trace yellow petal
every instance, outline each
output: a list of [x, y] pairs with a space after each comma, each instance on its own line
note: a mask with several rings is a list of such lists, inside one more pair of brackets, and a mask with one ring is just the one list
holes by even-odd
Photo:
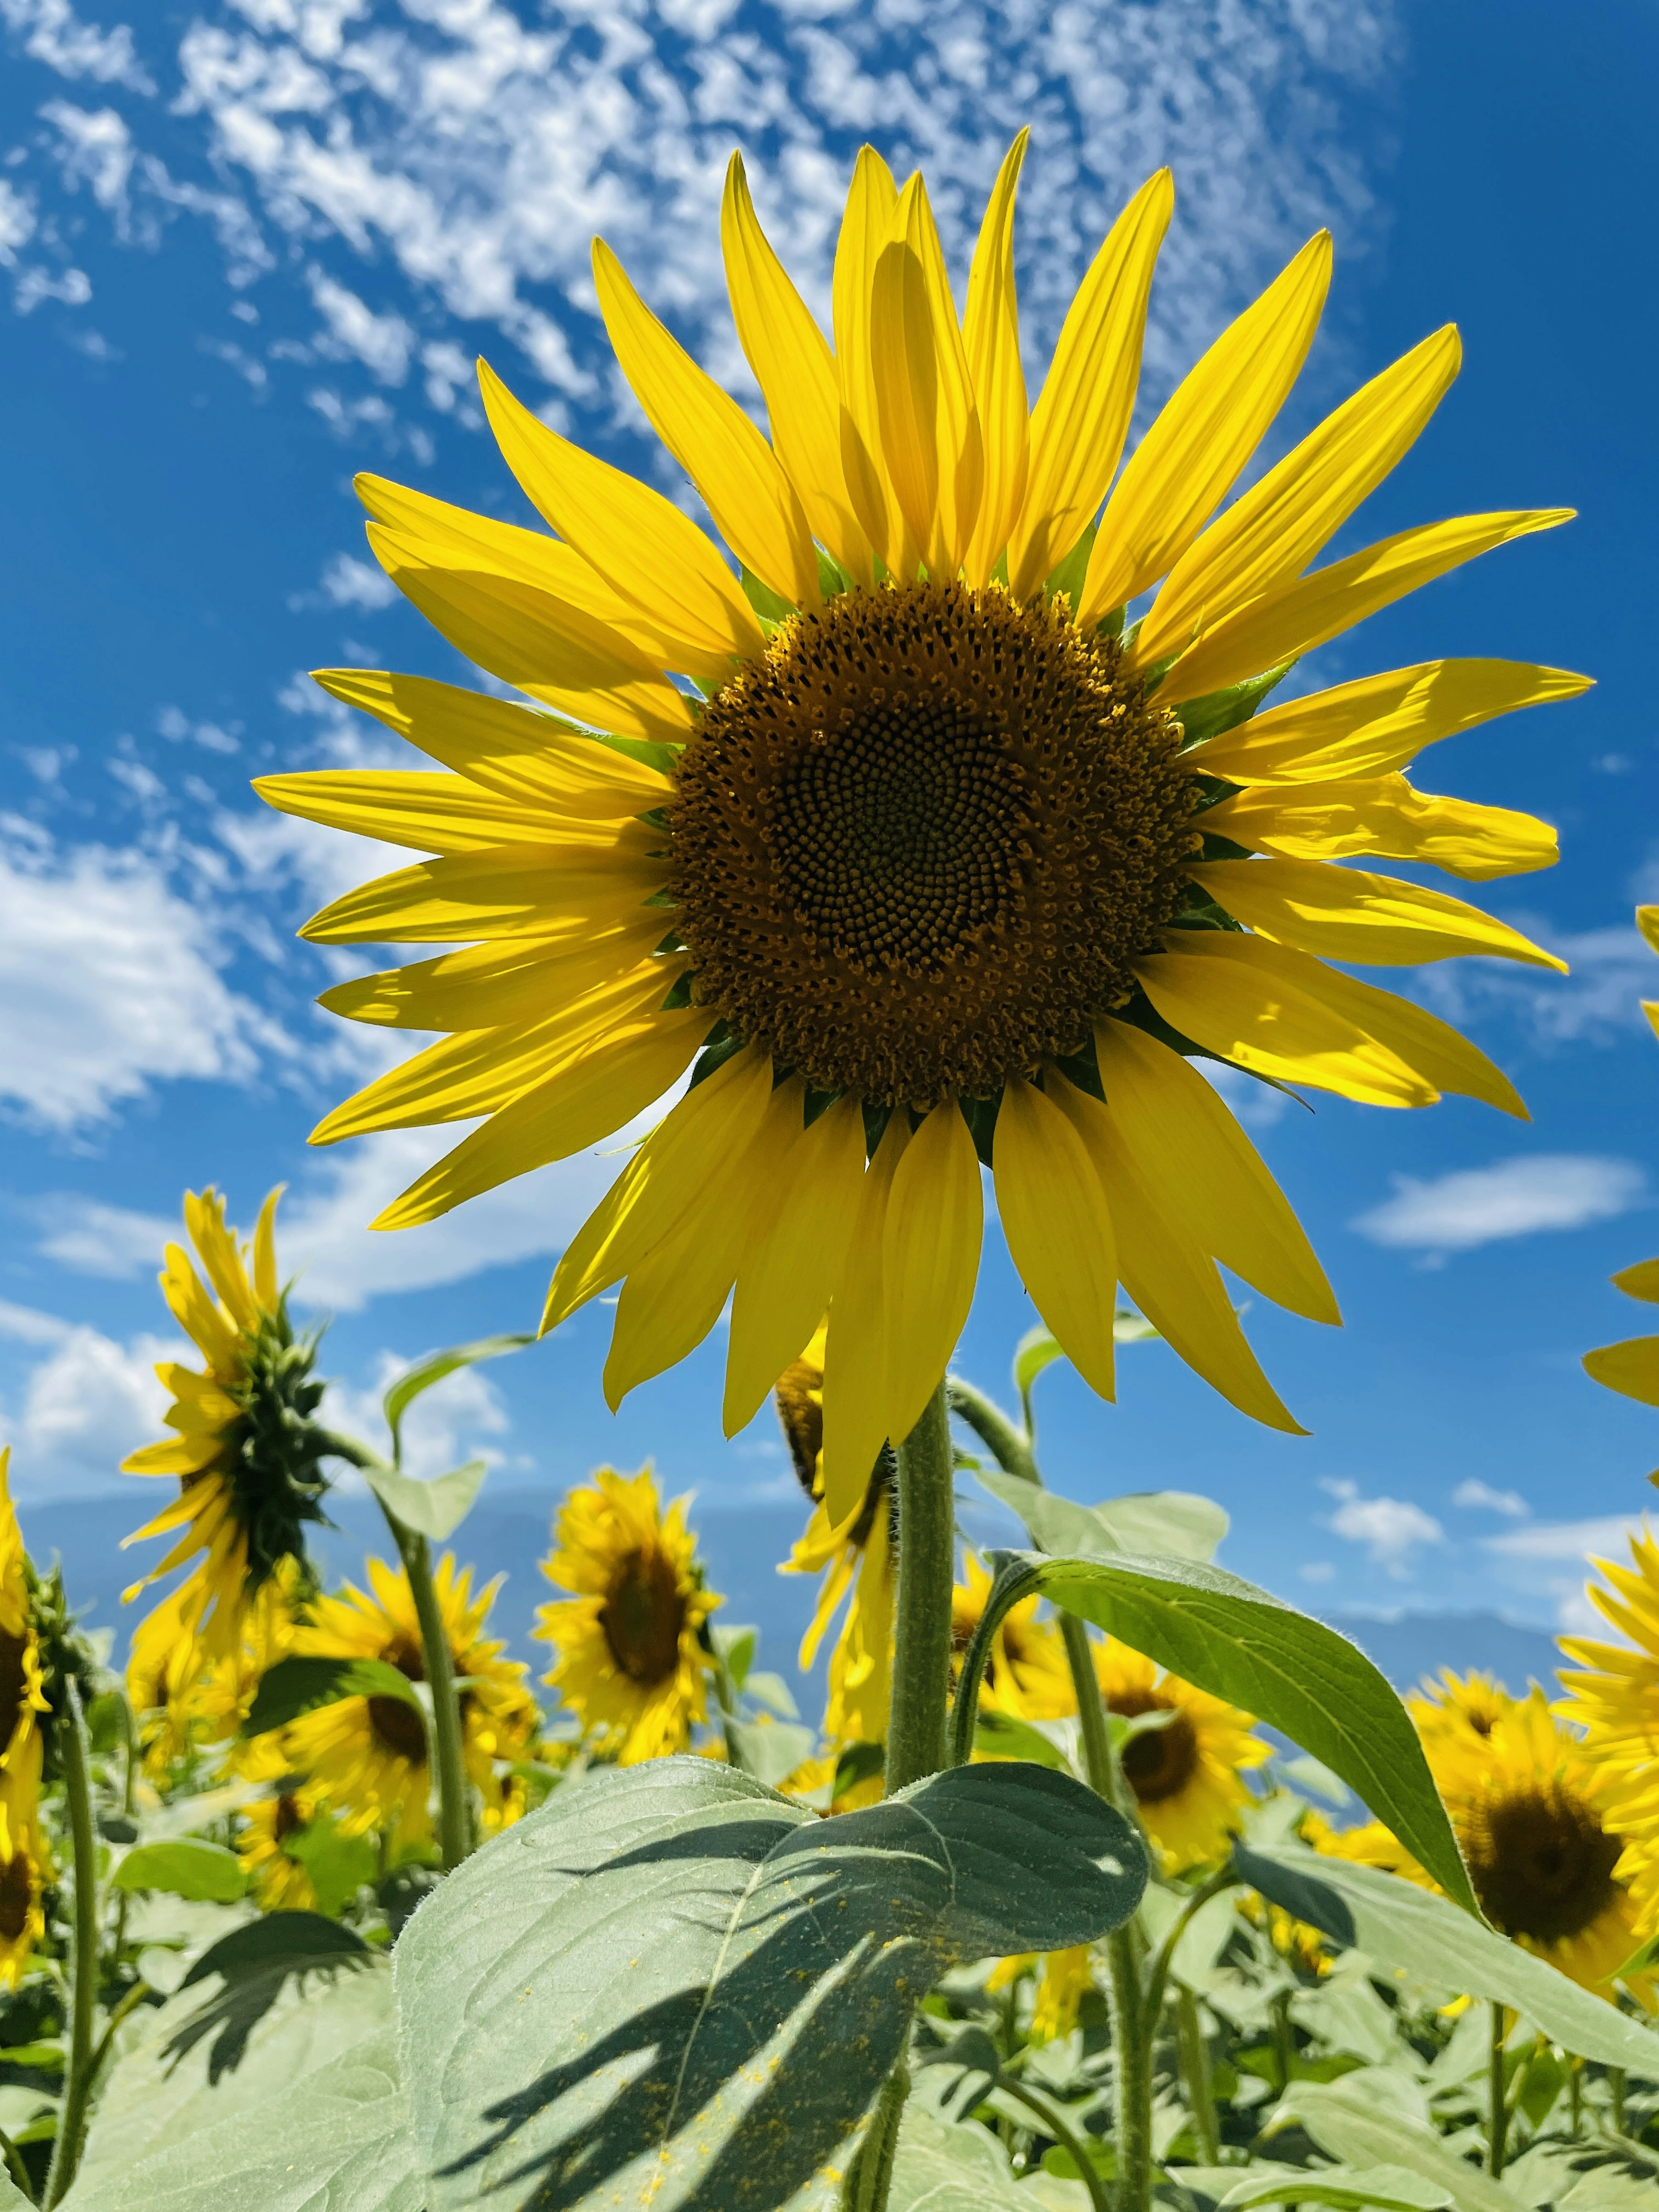
[[1659, 906], [1644, 905], [1635, 908], [1634, 919], [1638, 930], [1651, 950], [1659, 952]]
[[1485, 880], [1551, 866], [1559, 858], [1556, 833], [1547, 823], [1525, 813], [1418, 792], [1400, 774], [1361, 781], [1253, 787], [1204, 811], [1203, 830], [1256, 850], [1295, 859], [1330, 860], [1364, 855], [1418, 861], [1470, 879]]
[[674, 780], [543, 712], [471, 690], [409, 675], [351, 668], [313, 672], [313, 678], [331, 697], [367, 712], [441, 764], [495, 792], [569, 818], [615, 819], [658, 808], [674, 797]]
[[1462, 350], [1455, 328], [1448, 325], [1354, 394], [1212, 525], [1175, 566], [1147, 615], [1136, 641], [1136, 658], [1143, 667], [1181, 651], [1267, 588], [1298, 575], [1416, 440], [1457, 373]]
[[832, 286], [835, 347], [842, 393], [841, 443], [843, 478], [850, 503], [874, 552], [892, 575], [912, 577], [921, 556], [917, 543], [908, 531], [896, 495], [879, 465], [882, 447], [872, 341], [872, 287], [878, 258], [891, 237], [898, 191], [885, 162], [866, 144], [857, 157], [837, 243]]
[[1368, 964], [1407, 964], [1473, 954], [1494, 955], [1566, 973], [1566, 963], [1468, 903], [1399, 879], [1311, 860], [1267, 859], [1194, 864], [1188, 871], [1193, 880], [1239, 921], [1277, 940], [1324, 957]]
[[695, 726], [690, 703], [623, 635], [548, 592], [515, 580], [433, 564], [421, 544], [372, 524], [367, 532], [373, 551], [397, 586], [461, 653], [500, 679], [595, 727], [658, 742], [683, 744]]
[[1183, 655], [1157, 690], [1160, 704], [1170, 706], [1215, 691], [1312, 650], [1378, 611], [1468, 561], [1502, 544], [1571, 520], [1571, 509], [1511, 512], [1460, 518], [1404, 532], [1308, 576], [1275, 587], [1208, 631], [1198, 645]]
[[505, 844], [559, 841], [563, 823], [559, 813], [483, 789], [464, 777], [394, 770], [334, 769], [253, 778], [254, 791], [276, 811], [360, 835], [436, 854], [469, 853]]
[[1651, 1260], [1635, 1264], [1618, 1273], [1610, 1279], [1613, 1286], [1627, 1296], [1647, 1302], [1659, 1303], [1659, 1260]]
[[966, 582], [979, 586], [988, 581], [1024, 501], [1029, 457], [1027, 401], [1019, 347], [1018, 300], [1012, 253], [1013, 222], [1018, 181], [1030, 134], [1023, 129], [1004, 159], [985, 212], [970, 268], [962, 335], [984, 445], [984, 484], [978, 520], [963, 564]]
[[1114, 1323], [1116, 1279], [1115, 1246], [1110, 1213], [1097, 1171], [1081, 1138], [1060, 1108], [1031, 1085], [1016, 1077], [1005, 1085], [993, 1144], [996, 1205], [1011, 1257], [1041, 1317], [1085, 1380], [1103, 1398], [1114, 1397]]
[[504, 1107], [424, 1174], [369, 1225], [390, 1231], [435, 1218], [466, 1200], [520, 1175], [594, 1146], [651, 1106], [685, 1070], [709, 1033], [708, 1010], [642, 1013], [614, 1024], [609, 1034], [580, 1059]]
[[1591, 686], [1591, 679], [1559, 670], [1501, 660], [1444, 659], [1373, 676], [1277, 707], [1209, 741], [1189, 756], [1194, 765], [1224, 780], [1244, 783], [1334, 781], [1403, 769], [1427, 746], [1508, 712], [1577, 696]]
[[[375, 1025], [447, 1031], [484, 1030], [534, 1022], [552, 1005], [568, 1004], [611, 977], [634, 971], [664, 935], [662, 909], [641, 909], [638, 920], [547, 943], [509, 939], [504, 945], [484, 944], [404, 968], [355, 978], [321, 994], [317, 1002], [338, 1016]], [[665, 957], [661, 968], [663, 995], [684, 966], [682, 960]]]
[[1182, 1358], [1239, 1409], [1267, 1425], [1294, 1434], [1306, 1433], [1283, 1407], [1249, 1348], [1213, 1263], [1188, 1237], [1170, 1206], [1171, 1192], [1136, 1146], [1136, 1132], [1127, 1128], [1111, 1109], [1056, 1077], [1054, 1097], [1085, 1140], [1104, 1189], [1116, 1233], [1119, 1268], [1129, 1296]]
[[214, 1291], [236, 1328], [251, 1332], [258, 1327], [258, 1312], [234, 1237], [225, 1226], [225, 1200], [210, 1190], [200, 1196], [186, 1191], [184, 1202], [185, 1224]]
[[865, 1170], [865, 1133], [860, 1104], [850, 1095], [839, 1099], [807, 1127], [799, 1127], [805, 1092], [793, 1079], [780, 1091], [796, 1091], [797, 1142], [783, 1172], [781, 1199], [772, 1221], [757, 1223], [736, 1279], [726, 1383], [723, 1425], [729, 1437], [747, 1425], [789, 1363], [799, 1355], [829, 1306], [848, 1249]]
[[793, 606], [811, 610], [820, 602], [817, 556], [802, 505], [772, 449], [744, 410], [685, 351], [639, 298], [617, 258], [603, 240], [595, 240], [592, 252], [599, 301], [618, 363], [659, 437], [690, 477], [720, 533], [741, 564]]
[[263, 1311], [275, 1312], [280, 1294], [275, 1247], [275, 1220], [276, 1210], [286, 1186], [279, 1184], [270, 1192], [262, 1207], [253, 1239], [253, 1281], [255, 1295]]
[[888, 1358], [888, 1425], [895, 1446], [901, 1445], [921, 1416], [931, 1395], [941, 1382], [970, 1309], [981, 1255], [983, 1213], [980, 1166], [972, 1136], [954, 1100], [934, 1108], [915, 1131], [896, 1170], [887, 1209], [883, 1258]]
[[870, 344], [884, 473], [931, 576], [954, 578], [966, 554], [979, 514], [984, 481], [983, 443], [971, 379], [941, 250], [921, 174], [912, 176], [899, 198], [893, 237], [877, 258], [872, 286]]
[[164, 1249], [164, 1267], [158, 1279], [166, 1302], [175, 1318], [203, 1352], [219, 1379], [233, 1378], [240, 1370], [236, 1331], [218, 1309], [181, 1248], [170, 1243]]
[[[144, 1475], [182, 1476], [198, 1473], [220, 1454], [221, 1438], [213, 1436], [171, 1438], [135, 1450], [119, 1463], [119, 1472]], [[138, 1532], [141, 1535], [149, 1533], [148, 1529]]]
[[478, 374], [485, 409], [502, 454], [532, 503], [617, 594], [639, 607], [651, 623], [675, 639], [680, 657], [672, 665], [684, 672], [723, 679], [732, 658], [757, 659], [764, 643], [757, 618], [711, 541], [690, 519], [659, 494], [559, 436], [519, 402], [482, 361]]
[[845, 1261], [831, 1303], [824, 1354], [822, 1463], [824, 1503], [833, 1527], [840, 1527], [861, 1505], [878, 1455], [890, 1432], [888, 1417], [887, 1306], [884, 1273], [886, 1220], [893, 1176], [908, 1140], [908, 1116], [902, 1109], [890, 1115], [882, 1139], [865, 1173]]
[[1171, 397], [1128, 461], [1104, 511], [1078, 609], [1079, 622], [1089, 626], [1168, 573], [1194, 538], [1252, 454], [1295, 383], [1317, 326], [1331, 273], [1331, 240], [1322, 231], [1309, 242], [1262, 295], [1219, 337]]
[[1582, 1363], [1587, 1373], [1602, 1386], [1648, 1405], [1659, 1406], [1659, 1336], [1626, 1340], [1585, 1354]]
[[450, 942], [471, 939], [543, 938], [562, 933], [579, 917], [592, 923], [632, 918], [664, 882], [662, 863], [649, 857], [663, 836], [632, 823], [614, 834], [599, 830], [588, 848], [568, 841], [556, 847], [514, 845], [477, 854], [441, 858], [372, 880], [342, 896], [310, 920], [298, 934], [319, 943]]
[[651, 961], [609, 981], [538, 1021], [514, 1027], [461, 1030], [402, 1062], [332, 1109], [310, 1134], [310, 1144], [325, 1146], [374, 1131], [471, 1119], [488, 1114], [550, 1079], [620, 1025], [659, 1009], [668, 982], [658, 963]]
[[722, 206], [722, 241], [728, 289], [738, 337], [765, 399], [775, 450], [801, 500], [813, 533], [857, 581], [867, 586], [873, 581], [869, 539], [852, 509], [842, 467], [841, 386], [831, 349], [763, 234], [755, 213], [739, 155], [733, 152]]
[[647, 1138], [563, 1255], [550, 1285], [539, 1332], [544, 1334], [623, 1276], [677, 1226], [721, 1160], [745, 1152], [772, 1097], [772, 1068], [769, 1053], [750, 1045], [733, 1054], [685, 1094]]
[[1291, 1207], [1224, 1103], [1192, 1063], [1129, 1024], [1107, 1019], [1094, 1024], [1098, 1064], [1108, 1102], [1152, 1182], [1179, 1217], [1184, 1237], [1279, 1304], [1313, 1321], [1340, 1325], [1340, 1315], [1328, 1280]]
[[1009, 586], [1015, 598], [1028, 599], [1069, 554], [1096, 514], [1117, 469], [1138, 390], [1147, 302], [1157, 257], [1174, 208], [1174, 185], [1166, 168], [1147, 179], [1109, 233], [1069, 307], [1030, 424], [1031, 459], [1024, 503], [1009, 547]]
[[1260, 942], [1267, 956], [1279, 950], [1261, 941], [1224, 932], [1171, 931], [1165, 933], [1166, 951], [1136, 963], [1135, 972], [1156, 1012], [1184, 1037], [1241, 1067], [1275, 1080], [1311, 1084], [1364, 1103], [1397, 1108], [1436, 1103], [1437, 1089], [1353, 1018], [1249, 949]]

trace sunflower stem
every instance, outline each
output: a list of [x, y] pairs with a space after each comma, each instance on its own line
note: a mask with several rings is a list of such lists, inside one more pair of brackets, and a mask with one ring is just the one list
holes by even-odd
[[1017, 2077], [1004, 2072], [998, 2078], [997, 2087], [1006, 2095], [1026, 2106], [1041, 2123], [1042, 2131], [1051, 2136], [1071, 2157], [1090, 2200], [1091, 2212], [1115, 2212], [1106, 2181], [1091, 2155], [1088, 2147], [1056, 2103], [1024, 2084]]
[[88, 1745], [78, 1689], [72, 1674], [64, 1675], [65, 1709], [58, 1723], [57, 1743], [70, 1818], [74, 1887], [74, 1928], [70, 2005], [70, 2039], [59, 2120], [43, 2202], [50, 2212], [71, 2186], [79, 2164], [93, 2076], [93, 2034], [99, 1975], [99, 1905]]
[[1488, 2172], [1495, 2180], [1502, 2175], [1505, 2166], [1508, 2113], [1505, 2051], [1508, 2015], [1503, 2004], [1492, 2001], [1489, 2005], [1488, 2116]]
[[959, 1376], [951, 1376], [946, 1384], [950, 1408], [980, 1437], [1007, 1475], [1042, 1486], [1029, 1432], [1023, 1435], [993, 1401]]
[[27, 2203], [33, 2203], [33, 2186], [27, 2167], [18, 2147], [9, 2135], [0, 2130], [0, 2152], [15, 2184]]
[[887, 2212], [902, 2113], [911, 2087], [908, 2065], [901, 2058], [884, 2083], [849, 2175], [843, 2202], [848, 2212]]
[[1142, 2020], [1143, 1999], [1139, 1965], [1130, 1925], [1113, 1930], [1107, 1941], [1113, 2048], [1119, 2212], [1152, 2212], [1152, 2038]]
[[885, 1785], [887, 1795], [942, 1769], [945, 1763], [945, 1717], [951, 1655], [951, 1598], [955, 1571], [954, 1466], [945, 1391], [942, 1379], [898, 1454], [897, 1488], [899, 1547], [892, 1698], [886, 1757]]
[[424, 1535], [406, 1527], [381, 1499], [381, 1510], [397, 1544], [410, 1586], [421, 1638], [423, 1663], [433, 1709], [433, 1740], [439, 1801], [439, 1840], [443, 1868], [447, 1872], [463, 1862], [471, 1848], [469, 1795], [464, 1762], [462, 1723], [450, 1647], [433, 1578], [429, 1544]]
[[1219, 2164], [1219, 2139], [1210, 2072], [1209, 2054], [1196, 1996], [1188, 1985], [1176, 1983], [1176, 2018], [1182, 2074], [1187, 2092], [1194, 2133], [1201, 2164], [1212, 2168]]

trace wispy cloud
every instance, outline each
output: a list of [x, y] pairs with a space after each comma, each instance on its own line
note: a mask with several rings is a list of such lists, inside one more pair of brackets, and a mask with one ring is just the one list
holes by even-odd
[[1421, 1547], [1441, 1544], [1446, 1540], [1441, 1523], [1413, 1502], [1383, 1496], [1363, 1498], [1356, 1483], [1345, 1479], [1325, 1479], [1320, 1486], [1338, 1501], [1336, 1510], [1325, 1518], [1324, 1524], [1337, 1537], [1364, 1547], [1370, 1561], [1395, 1579], [1406, 1579], [1415, 1553]]
[[1548, 1231], [1571, 1230], [1622, 1215], [1642, 1202], [1647, 1188], [1644, 1170], [1630, 1161], [1579, 1155], [1537, 1155], [1509, 1159], [1484, 1169], [1457, 1170], [1429, 1180], [1396, 1175], [1392, 1196], [1349, 1224], [1372, 1243], [1395, 1249], [1443, 1254], [1474, 1249], [1490, 1243]]
[[1530, 1509], [1525, 1499], [1514, 1491], [1499, 1490], [1478, 1479], [1468, 1479], [1461, 1483], [1452, 1495], [1452, 1504], [1466, 1510], [1492, 1511], [1509, 1518], [1523, 1519], [1529, 1516]]

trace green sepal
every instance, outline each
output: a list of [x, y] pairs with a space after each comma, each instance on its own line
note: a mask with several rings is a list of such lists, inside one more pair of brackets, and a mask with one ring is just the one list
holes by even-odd
[[694, 1065], [688, 1084], [688, 1089], [697, 1085], [743, 1048], [744, 1041], [732, 1033], [723, 1019], [714, 1024], [708, 1041]]
[[821, 596], [827, 600], [855, 588], [854, 580], [836, 558], [820, 545], [815, 545]]
[[798, 611], [795, 606], [774, 590], [746, 567], [740, 567], [739, 576], [740, 586], [751, 608], [760, 620], [763, 632], [769, 636], [785, 622], [794, 617]]
[[1045, 580], [1042, 588], [1046, 598], [1051, 599], [1062, 593], [1066, 595], [1074, 614], [1079, 603], [1084, 580], [1097, 532], [1097, 524], [1091, 520], [1072, 550]]
[[1267, 695], [1282, 681], [1297, 663], [1294, 656], [1280, 665], [1235, 684], [1187, 702], [1170, 710], [1183, 726], [1184, 747], [1191, 747], [1233, 729], [1251, 718]]

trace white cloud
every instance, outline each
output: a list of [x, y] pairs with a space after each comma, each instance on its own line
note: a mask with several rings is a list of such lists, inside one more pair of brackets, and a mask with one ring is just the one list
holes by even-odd
[[34, 204], [4, 178], [0, 178], [0, 265], [13, 266], [16, 251], [29, 242], [36, 229], [37, 217]]
[[1653, 955], [1633, 927], [1622, 925], [1577, 933], [1558, 931], [1546, 917], [1531, 912], [1510, 912], [1501, 917], [1568, 963], [1572, 973], [1564, 976], [1496, 960], [1441, 963], [1423, 970], [1414, 980], [1413, 994], [1454, 1025], [1467, 1026], [1500, 1015], [1519, 1022], [1535, 1046], [1548, 1052], [1581, 1044], [1608, 1046], [1647, 1029], [1638, 1002], [1652, 994], [1655, 980]]
[[1640, 1526], [1631, 1516], [1616, 1514], [1563, 1522], [1539, 1522], [1482, 1540], [1484, 1548], [1497, 1558], [1515, 1561], [1547, 1562], [1577, 1561], [1594, 1556], [1620, 1555], [1629, 1537]]
[[1442, 1524], [1413, 1502], [1382, 1497], [1364, 1498], [1351, 1480], [1328, 1478], [1320, 1486], [1339, 1501], [1337, 1509], [1324, 1522], [1337, 1537], [1364, 1546], [1370, 1561], [1395, 1579], [1405, 1578], [1417, 1548], [1445, 1541]]
[[1647, 1181], [1640, 1166], [1618, 1159], [1576, 1155], [1534, 1155], [1499, 1162], [1486, 1169], [1454, 1171], [1429, 1180], [1395, 1175], [1394, 1196], [1351, 1222], [1350, 1226], [1373, 1243], [1393, 1248], [1440, 1253], [1469, 1250], [1492, 1242], [1549, 1230], [1570, 1230], [1620, 1216], [1642, 1202]]
[[1510, 1518], [1521, 1519], [1529, 1516], [1530, 1509], [1525, 1499], [1516, 1492], [1496, 1489], [1480, 1480], [1471, 1478], [1461, 1483], [1452, 1495], [1452, 1504], [1468, 1510], [1486, 1510]]
[[[415, 1400], [401, 1426], [404, 1471], [424, 1480], [449, 1471], [471, 1457], [498, 1464], [502, 1455], [481, 1439], [504, 1435], [511, 1425], [498, 1389], [478, 1368], [464, 1368]], [[378, 1357], [373, 1379], [361, 1389], [338, 1382], [331, 1383], [319, 1416], [339, 1433], [362, 1440], [380, 1452], [389, 1449], [381, 1403], [386, 1389], [419, 1357], [384, 1351]]]
[[26, 317], [46, 301], [51, 300], [69, 307], [85, 306], [93, 297], [91, 281], [83, 270], [71, 265], [56, 277], [37, 264], [21, 268], [14, 283], [13, 301], [17, 314]]
[[[46, 1357], [29, 1370], [17, 1409], [7, 1412], [6, 1428], [13, 1445], [13, 1488], [21, 1497], [111, 1488], [122, 1457], [159, 1433], [167, 1396], [152, 1371], [156, 1360], [180, 1357], [185, 1347], [178, 1341], [141, 1334], [125, 1346], [89, 1327], [64, 1322], [55, 1316], [0, 1302], [0, 1335], [46, 1350]], [[135, 1526], [145, 1500], [136, 1498]]]
[[123, 23], [107, 30], [82, 22], [66, 0], [0, 0], [0, 18], [22, 42], [25, 53], [65, 77], [119, 84], [138, 93], [152, 93], [155, 87], [137, 59], [132, 29]]
[[390, 386], [399, 386], [406, 380], [415, 332], [399, 314], [375, 314], [361, 298], [318, 268], [311, 269], [308, 278], [313, 300], [327, 324], [331, 350], [358, 358], [380, 381]]
[[160, 734], [172, 743], [191, 742], [208, 750], [224, 755], [237, 753], [242, 725], [235, 722], [228, 731], [212, 721], [192, 722], [176, 705], [167, 705], [158, 711], [155, 725]]
[[92, 112], [61, 100], [46, 102], [40, 113], [58, 131], [64, 141], [58, 164], [71, 190], [84, 183], [89, 186], [97, 203], [125, 222], [127, 207], [127, 187], [136, 155], [128, 125], [114, 109], [107, 107]]
[[1529, 1595], [1553, 1601], [1559, 1632], [1607, 1637], [1608, 1626], [1586, 1595], [1586, 1576], [1598, 1560], [1628, 1561], [1628, 1541], [1648, 1526], [1630, 1514], [1613, 1514], [1568, 1522], [1535, 1522], [1480, 1540], [1482, 1550], [1492, 1562], [1494, 1571], [1505, 1585]]
[[392, 604], [398, 595], [395, 586], [379, 566], [344, 553], [337, 553], [325, 568], [319, 580], [320, 589], [329, 604], [336, 607], [352, 607], [366, 611], [377, 611]]

